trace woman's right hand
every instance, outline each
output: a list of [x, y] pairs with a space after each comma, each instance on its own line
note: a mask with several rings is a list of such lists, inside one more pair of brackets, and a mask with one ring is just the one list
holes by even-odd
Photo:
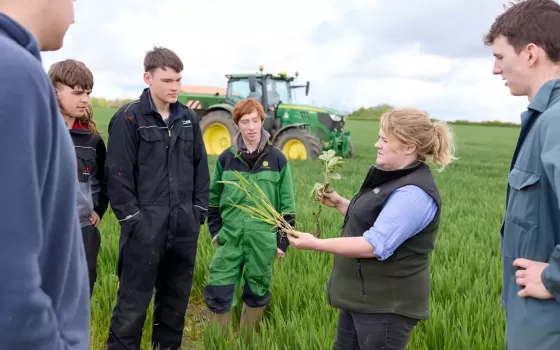
[[326, 192], [324, 190], [324, 185], [321, 185], [317, 190], [317, 201], [321, 202], [325, 205], [329, 207], [335, 207], [341, 202], [342, 198], [337, 192], [331, 190]]

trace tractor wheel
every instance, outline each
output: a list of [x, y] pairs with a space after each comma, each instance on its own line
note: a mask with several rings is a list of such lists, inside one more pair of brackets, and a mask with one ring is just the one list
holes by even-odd
[[322, 148], [320, 140], [312, 133], [305, 129], [296, 128], [292, 129], [289, 129], [281, 133], [274, 144], [285, 154], [288, 159], [313, 160], [322, 154]]
[[224, 110], [217, 110], [210, 112], [203, 117], [200, 123], [201, 130], [203, 135], [203, 139], [206, 149], [208, 155], [219, 155], [226, 149], [231, 146], [233, 139], [237, 132], [233, 121], [231, 117], [231, 114]]

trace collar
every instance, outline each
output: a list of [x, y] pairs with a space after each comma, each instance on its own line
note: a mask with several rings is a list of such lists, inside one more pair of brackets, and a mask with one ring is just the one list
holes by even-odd
[[80, 123], [78, 119], [75, 119], [71, 129], [69, 129], [69, 132], [73, 134], [79, 134], [84, 135], [91, 134], [91, 132], [89, 130], [87, 125]]
[[[145, 88], [144, 92], [147, 96], [149, 104], [150, 112], [156, 115], [160, 114], [159, 113], [154, 103], [150, 92], [150, 88]], [[170, 114], [168, 118], [169, 121], [171, 121], [176, 117], [178, 116], [178, 103], [172, 103], [174, 104], [170, 104]]]
[[[238, 152], [247, 154], [249, 153], [240, 132], [239, 132], [234, 136], [233, 143], [233, 144]], [[255, 151], [250, 153], [258, 153], [262, 152], [267, 144], [270, 138], [270, 134], [262, 127], [261, 128], [261, 138], [258, 147]]]
[[34, 56], [37, 60], [41, 61], [40, 49], [36, 40], [34, 36], [27, 29], [17, 22], [3, 13], [0, 13], [0, 35], [4, 32], [6, 36], [14, 41]]
[[379, 186], [391, 180], [405, 176], [413, 172], [424, 169], [429, 169], [429, 166], [425, 162], [417, 161], [412, 164], [406, 167], [392, 170], [383, 169], [376, 165], [372, 165], [368, 171], [367, 175], [363, 182], [361, 187], [362, 189], [369, 188], [374, 188]]
[[560, 79], [553, 79], [548, 81], [539, 89], [537, 93], [529, 104], [528, 108], [542, 113], [547, 109], [550, 102], [554, 97], [558, 97], [560, 94]]

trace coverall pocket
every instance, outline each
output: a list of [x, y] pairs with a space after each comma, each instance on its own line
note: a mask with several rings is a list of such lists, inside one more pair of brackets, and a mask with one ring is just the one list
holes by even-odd
[[231, 205], [232, 203], [239, 204], [243, 203], [245, 199], [245, 195], [242, 190], [237, 187], [236, 185], [240, 185], [240, 181], [237, 178], [233, 172], [227, 171], [222, 174], [222, 181], [227, 181], [237, 184], [225, 183], [223, 185], [223, 189], [221, 201], [226, 205]]
[[189, 124], [187, 125], [181, 125], [181, 129], [179, 133], [178, 134], [178, 138], [182, 141], [188, 143], [193, 142], [194, 138], [193, 129]]
[[505, 222], [503, 244], [503, 255], [514, 258], [521, 257], [527, 257], [526, 255], [531, 249], [527, 245], [531, 236], [538, 228], [538, 223], [540, 192], [540, 176], [539, 174], [514, 167], [508, 177], [508, 181], [510, 188], [510, 195], [507, 210], [505, 214]]
[[88, 183], [92, 175], [95, 171], [96, 162], [95, 158], [96, 156], [96, 152], [93, 148], [87, 147], [75, 147], [77, 162], [78, 181], [81, 183]]
[[139, 157], [138, 164], [148, 164], [152, 168], [154, 160], [161, 160], [161, 164], [166, 159], [167, 155], [164, 132], [158, 127], [154, 126], [152, 127], [143, 127], [138, 130], [141, 138], [138, 154]]
[[[189, 124], [181, 125], [181, 129], [178, 135], [178, 144], [181, 149], [181, 153], [186, 157], [181, 157], [184, 162], [184, 166], [191, 166], [191, 160], [193, 156], [193, 147], [192, 145], [194, 141], [193, 127]], [[189, 160], [186, 163], [185, 160]]]
[[259, 186], [269, 197], [272, 204], [277, 205], [280, 199], [279, 196], [279, 186], [278, 184], [280, 180], [280, 174], [274, 170], [274, 172], [270, 171], [263, 171], [255, 174], [255, 178]]

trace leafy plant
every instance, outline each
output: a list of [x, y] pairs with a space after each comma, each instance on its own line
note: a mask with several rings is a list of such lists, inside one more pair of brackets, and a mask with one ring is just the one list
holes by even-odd
[[[336, 156], [335, 150], [329, 150], [327, 151], [323, 151], [323, 154], [318, 157], [322, 162], [324, 167], [323, 174], [324, 179], [322, 183], [315, 183], [311, 192], [311, 196], [315, 196], [316, 198], [319, 191], [328, 193], [332, 191], [332, 187], [330, 184], [332, 180], [341, 180], [341, 175], [335, 171], [341, 169], [344, 163], [343, 157]], [[317, 199], [317, 210], [313, 213], [315, 220], [316, 227], [315, 230], [315, 236], [319, 238], [321, 234], [321, 222], [320, 218], [322, 205], [322, 202]]]
[[232, 206], [240, 210], [251, 217], [268, 224], [274, 225], [281, 229], [283, 235], [287, 232], [293, 230], [293, 228], [284, 218], [284, 216], [292, 213], [279, 213], [272, 204], [264, 192], [257, 183], [244, 177], [238, 171], [233, 171], [233, 173], [239, 182], [226, 180], [218, 181], [218, 183], [221, 183], [234, 186], [241, 190], [245, 195], [254, 205], [242, 205], [231, 203]]

